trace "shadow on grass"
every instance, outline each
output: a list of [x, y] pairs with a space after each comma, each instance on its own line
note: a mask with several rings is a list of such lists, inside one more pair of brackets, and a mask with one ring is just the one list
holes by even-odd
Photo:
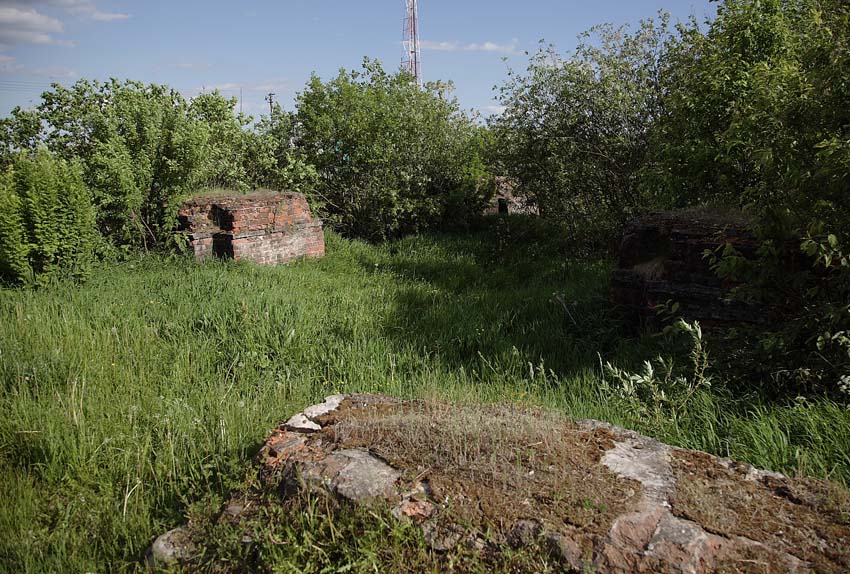
[[385, 322], [384, 334], [399, 344], [436, 355], [453, 367], [474, 367], [484, 362], [504, 373], [516, 367], [525, 371], [542, 366], [560, 376], [572, 376], [598, 369], [600, 357], [629, 365], [641, 360], [659, 343], [653, 338], [629, 339], [616, 310], [608, 301], [608, 279], [611, 262], [605, 257], [575, 259], [558, 241], [534, 235], [526, 241], [505, 242], [505, 237], [524, 237], [514, 230], [499, 232], [506, 225], [524, 226], [526, 221], [505, 219], [500, 228], [479, 230], [465, 234], [443, 234], [426, 242], [413, 238], [398, 241], [385, 248], [379, 261], [361, 261], [364, 269], [391, 274], [398, 283], [391, 314]]

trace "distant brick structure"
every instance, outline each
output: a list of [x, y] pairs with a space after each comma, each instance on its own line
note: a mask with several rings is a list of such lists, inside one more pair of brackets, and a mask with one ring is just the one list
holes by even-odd
[[537, 208], [515, 194], [515, 185], [511, 180], [505, 177], [499, 176], [495, 178], [495, 193], [491, 200], [489, 205], [484, 209], [484, 215], [499, 215], [514, 214], [535, 215], [539, 214]]
[[189, 200], [178, 211], [179, 231], [187, 235], [190, 247], [199, 260], [209, 256], [252, 261], [261, 264], [273, 265], [280, 264], [302, 257], [320, 257], [326, 254], [321, 220], [311, 218], [308, 202], [303, 194], [280, 192], [206, 197]]

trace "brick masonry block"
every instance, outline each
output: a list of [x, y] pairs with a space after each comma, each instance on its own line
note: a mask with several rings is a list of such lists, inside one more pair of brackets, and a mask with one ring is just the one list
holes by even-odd
[[262, 264], [282, 264], [301, 257], [322, 257], [325, 253], [323, 226], [321, 221], [312, 217], [306, 197], [297, 193], [282, 192], [246, 195], [220, 196], [194, 199], [185, 203], [178, 212], [179, 232], [188, 235], [190, 246], [196, 257], [200, 259], [210, 256], [252, 261]]

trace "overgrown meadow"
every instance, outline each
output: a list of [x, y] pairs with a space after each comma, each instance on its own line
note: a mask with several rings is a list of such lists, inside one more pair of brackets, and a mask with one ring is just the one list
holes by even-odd
[[[328, 233], [328, 257], [277, 268], [149, 255], [99, 269], [85, 286], [59, 281], [37, 290], [0, 291], [0, 378], [0, 497], [0, 563], [9, 572], [141, 572], [143, 552], [155, 536], [185, 521], [187, 515], [213, 513], [250, 470], [252, 456], [272, 426], [327, 394], [358, 391], [466, 402], [513, 402], [547, 407], [579, 419], [591, 417], [633, 428], [678, 445], [702, 449], [787, 473], [819, 476], [850, 484], [850, 411], [828, 400], [815, 398], [776, 402], [731, 393], [718, 386], [699, 390], [678, 418], [643, 416], [641, 407], [604, 387], [601, 360], [631, 369], [673, 344], [662, 337], [628, 337], [607, 303], [608, 261], [589, 261], [565, 255], [562, 243], [524, 239], [522, 221], [503, 220], [474, 233], [414, 236], [374, 246]], [[319, 550], [297, 547], [303, 560], [292, 567], [308, 571]], [[511, 225], [511, 244], [498, 240]]]
[[[850, 7], [845, 0], [721, 0], [714, 21], [673, 23], [665, 13], [631, 27], [597, 26], [565, 55], [544, 43], [522, 71], [511, 70], [496, 93], [505, 113], [485, 121], [452, 98], [450, 82], [418, 84], [405, 71], [388, 72], [374, 59], [330, 79], [310, 78], [290, 111], [276, 105], [257, 121], [236, 111], [236, 101], [213, 91], [187, 100], [176, 89], [129, 80], [80, 80], [70, 86], [53, 85], [33, 108], [16, 108], [0, 122], [0, 451], [0, 572], [141, 572], [143, 553], [155, 536], [191, 518], [210, 522], [230, 492], [250, 474], [252, 456], [272, 426], [328, 394], [357, 391], [470, 403], [507, 402], [541, 406], [574, 418], [594, 418], [631, 428], [676, 445], [699, 449], [785, 473], [826, 478], [850, 486], [850, 137]], [[706, 259], [733, 294], [764, 308], [765, 324], [711, 334], [686, 321], [666, 336], [637, 332], [622, 323], [607, 297], [612, 251], [624, 223], [649, 212], [719, 207], [751, 223], [760, 247], [752, 260], [724, 245]], [[185, 198], [215, 190], [240, 193], [259, 189], [302, 192], [326, 228], [328, 257], [274, 268], [177, 256], [176, 212]], [[376, 515], [330, 518], [308, 503], [282, 515], [291, 536], [260, 569], [297, 572], [441, 570], [440, 560]], [[479, 217], [498, 190], [511, 192], [540, 218]], [[233, 541], [221, 570], [252, 569]]]

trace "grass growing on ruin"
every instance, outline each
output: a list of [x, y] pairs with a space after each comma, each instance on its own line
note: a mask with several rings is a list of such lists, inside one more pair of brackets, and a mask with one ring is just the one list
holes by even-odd
[[479, 402], [511, 402], [548, 407], [576, 418], [596, 418], [633, 428], [675, 444], [712, 451], [779, 471], [824, 476], [850, 484], [850, 411], [824, 399], [775, 404], [753, 397], [729, 397], [719, 389], [699, 392], [679, 420], [645, 419], [615, 396], [600, 390], [600, 358], [626, 368], [637, 368], [644, 359], [665, 350], [660, 340], [625, 338], [607, 303], [608, 262], [571, 259], [557, 246], [512, 234], [510, 243], [492, 230], [469, 234], [413, 237], [374, 247], [328, 234], [328, 258], [277, 268], [152, 256], [100, 269], [85, 286], [59, 282], [37, 291], [0, 290], [0, 501], [0, 570], [19, 572], [141, 572], [140, 558], [153, 537], [183, 522], [193, 507], [214, 508], [245, 475], [251, 457], [270, 428], [295, 411], [332, 393], [354, 391]]

